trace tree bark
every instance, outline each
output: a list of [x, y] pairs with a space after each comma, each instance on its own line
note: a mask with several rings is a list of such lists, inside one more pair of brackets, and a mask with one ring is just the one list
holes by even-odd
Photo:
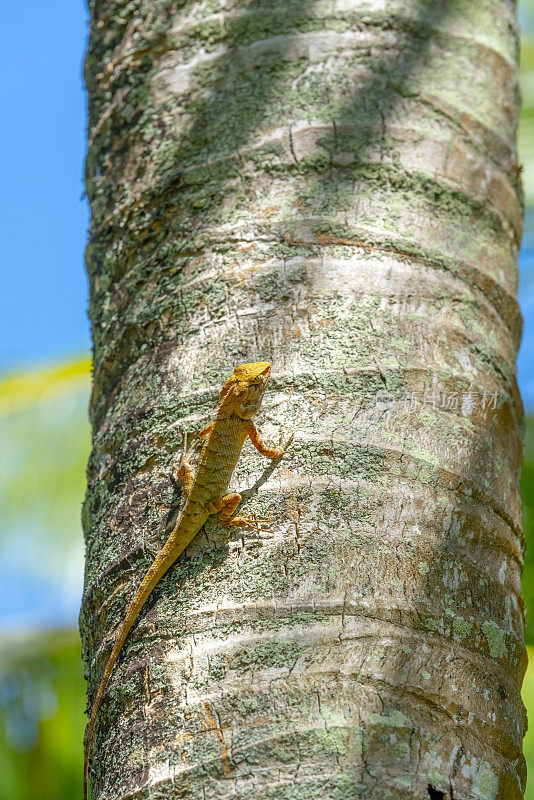
[[526, 769], [520, 747], [526, 722], [519, 691], [525, 666], [521, 588], [522, 538], [518, 480], [522, 408], [514, 377], [521, 325], [516, 296], [522, 201], [515, 147], [517, 24], [513, 0], [90, 0], [91, 30], [86, 64], [89, 110], [87, 189], [93, 216], [87, 255], [94, 348], [93, 443], [84, 513], [87, 553], [81, 624], [91, 702], [128, 600], [161, 545], [180, 498], [171, 471], [185, 431], [199, 429], [211, 417], [221, 385], [241, 361], [271, 360], [274, 370], [259, 428], [276, 440], [281, 427], [297, 432], [291, 456], [273, 473], [251, 447], [245, 449], [231, 486], [250, 490], [245, 511], [269, 520], [268, 531], [225, 536], [211, 520], [153, 593], [127, 640], [98, 719], [92, 774], [92, 798], [187, 798], [191, 800], [258, 798], [514, 800], [523, 796]]

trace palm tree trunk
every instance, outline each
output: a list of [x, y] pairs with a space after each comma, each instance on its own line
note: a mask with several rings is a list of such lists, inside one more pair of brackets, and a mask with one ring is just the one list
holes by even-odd
[[522, 203], [515, 148], [517, 25], [513, 0], [227, 0], [90, 0], [91, 31], [86, 63], [89, 109], [88, 191], [93, 219], [87, 254], [94, 347], [93, 444], [84, 514], [87, 543], [86, 580], [81, 620], [91, 702], [128, 600], [161, 544], [179, 497], [171, 478], [183, 431], [199, 429], [211, 416], [221, 384], [241, 361], [271, 360], [274, 372], [259, 428], [276, 440], [281, 426], [297, 431], [291, 457], [272, 473], [252, 448], [246, 449], [233, 479], [236, 490], [254, 487], [245, 510], [269, 521], [268, 531], [225, 537], [210, 521], [154, 592], [127, 640], [98, 719], [92, 779], [93, 798], [187, 798], [193, 800], [257, 798], [515, 800], [523, 796], [525, 769], [520, 747], [525, 725], [520, 689], [525, 663], [521, 588], [522, 538], [518, 482], [522, 409], [514, 374], [521, 325], [516, 298]]

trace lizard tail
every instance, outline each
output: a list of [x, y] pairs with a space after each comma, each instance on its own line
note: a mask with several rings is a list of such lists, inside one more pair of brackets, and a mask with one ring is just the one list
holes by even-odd
[[175, 529], [157, 556], [145, 575], [128, 607], [99, 685], [92, 708], [86, 734], [84, 754], [83, 800], [87, 800], [89, 758], [94, 736], [95, 721], [111, 674], [125, 640], [142, 607], [158, 582], [173, 564], [184, 549], [176, 544], [176, 537], [177, 529]]

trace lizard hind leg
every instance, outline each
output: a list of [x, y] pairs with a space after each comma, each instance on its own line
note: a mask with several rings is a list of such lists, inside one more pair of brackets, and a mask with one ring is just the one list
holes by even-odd
[[260, 522], [265, 522], [265, 520], [257, 520], [251, 516], [235, 516], [235, 511], [241, 500], [241, 495], [238, 493], [229, 493], [220, 499], [209, 504], [207, 509], [211, 515], [217, 512], [221, 525], [227, 528], [237, 526], [249, 529], [260, 530], [259, 525]]

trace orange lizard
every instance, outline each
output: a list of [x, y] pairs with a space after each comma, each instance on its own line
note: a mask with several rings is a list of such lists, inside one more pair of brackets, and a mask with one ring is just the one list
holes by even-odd
[[89, 756], [94, 737], [95, 721], [111, 674], [127, 635], [148, 597], [158, 582], [179, 557], [200, 530], [210, 515], [217, 513], [223, 526], [240, 525], [251, 527], [250, 518], [233, 515], [242, 497], [237, 493], [225, 494], [247, 436], [259, 452], [267, 458], [278, 459], [282, 457], [291, 443], [293, 436], [282, 446], [268, 448], [252, 423], [252, 417], [259, 411], [272, 367], [268, 361], [239, 365], [223, 386], [215, 420], [198, 434], [198, 439], [205, 439], [196, 476], [187, 458], [185, 450], [176, 474], [182, 485], [186, 501], [177, 523], [142, 580], [126, 611], [96, 694], [87, 728], [84, 752], [84, 781], [83, 798], [87, 800]]

